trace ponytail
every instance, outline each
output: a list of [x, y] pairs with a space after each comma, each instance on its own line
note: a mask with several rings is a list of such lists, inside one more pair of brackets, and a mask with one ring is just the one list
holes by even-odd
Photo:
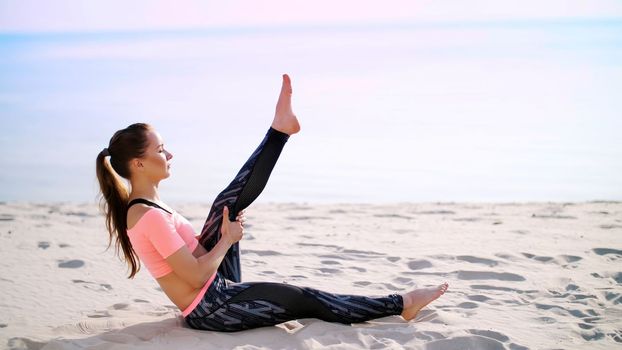
[[[153, 128], [147, 123], [136, 123], [116, 132], [111, 138], [108, 148], [103, 149], [98, 155], [96, 161], [96, 174], [100, 189], [101, 197], [98, 205], [105, 215], [106, 228], [109, 234], [108, 250], [115, 238], [115, 254], [122, 260], [126, 262], [130, 271], [128, 278], [133, 278], [140, 269], [140, 260], [133, 249], [127, 233], [127, 214], [129, 195], [129, 191], [122, 178], [130, 180], [129, 164], [131, 159], [143, 157], [148, 145], [147, 132]], [[119, 255], [122, 249], [123, 256]]]

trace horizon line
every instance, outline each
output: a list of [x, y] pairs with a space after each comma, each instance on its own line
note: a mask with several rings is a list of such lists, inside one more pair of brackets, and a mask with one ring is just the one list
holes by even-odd
[[168, 35], [178, 36], [185, 35], [229, 35], [252, 34], [262, 34], [285, 30], [299, 32], [348, 31], [421, 29], [438, 28], [469, 28], [502, 27], [510, 28], [529, 27], [541, 25], [554, 26], [587, 26], [622, 25], [622, 17], [595, 17], [591, 18], [576, 17], [572, 18], [544, 18], [473, 20], [442, 20], [422, 21], [418, 20], [389, 22], [385, 21], [379, 21], [344, 23], [316, 23], [269, 25], [226, 26], [175, 28], [100, 29], [70, 30], [50, 30], [46, 31], [40, 30], [26, 31], [0, 30], [0, 40], [11, 39], [41, 37], [77, 37], [118, 36], [137, 35], [135, 36]]

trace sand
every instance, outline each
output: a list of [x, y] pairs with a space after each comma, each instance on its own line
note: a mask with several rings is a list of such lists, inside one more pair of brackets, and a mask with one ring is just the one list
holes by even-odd
[[[246, 234], [242, 241], [243, 281], [278, 281], [340, 293], [380, 295], [449, 282], [449, 292], [421, 311], [416, 320], [407, 323], [398, 315], [347, 326], [309, 318], [237, 333], [223, 333], [193, 330], [185, 325], [180, 314], [144, 268], [134, 280], [126, 279], [126, 266], [114, 256], [114, 247], [106, 251], [107, 241], [104, 220], [95, 203], [62, 203], [0, 202], [0, 347], [19, 349], [359, 349], [607, 349], [622, 348], [622, 202], [595, 201], [576, 203], [460, 203], [329, 204], [281, 203], [256, 203], [247, 209]], [[211, 203], [169, 203], [200, 231]]]

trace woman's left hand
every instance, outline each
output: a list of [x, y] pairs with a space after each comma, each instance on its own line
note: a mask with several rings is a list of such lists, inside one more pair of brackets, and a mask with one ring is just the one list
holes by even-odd
[[245, 214], [245, 210], [243, 210], [239, 212], [236, 218], [236, 221], [240, 222], [240, 225], [243, 226], [246, 219], [244, 215]]

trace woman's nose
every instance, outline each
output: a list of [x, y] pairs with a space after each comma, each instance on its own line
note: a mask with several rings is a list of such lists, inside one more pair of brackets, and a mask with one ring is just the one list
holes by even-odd
[[173, 157], [172, 153], [168, 152], [167, 153], [167, 160], [170, 160], [172, 157], [173, 159]]

